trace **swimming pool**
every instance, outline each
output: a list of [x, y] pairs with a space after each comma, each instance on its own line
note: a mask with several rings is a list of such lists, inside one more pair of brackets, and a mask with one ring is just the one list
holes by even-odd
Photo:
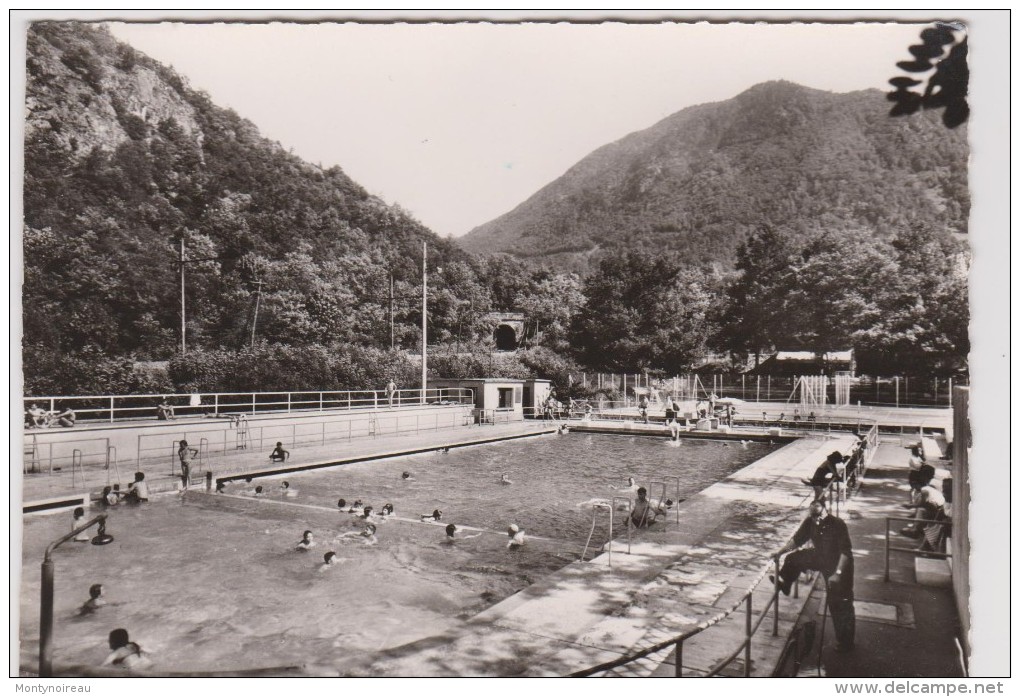
[[[225, 495], [195, 493], [160, 497], [145, 506], [112, 509], [108, 529], [117, 539], [106, 547], [67, 542], [56, 551], [55, 663], [98, 665], [107, 654], [106, 637], [111, 628], [124, 627], [152, 656], [154, 667], [165, 670], [205, 671], [305, 664], [342, 665], [345, 659], [440, 633], [578, 558], [591, 526], [592, 510], [583, 502], [612, 496], [628, 477], [680, 476], [682, 496], [690, 495], [770, 452], [774, 446], [700, 441], [671, 445], [665, 438], [567, 434], [343, 466], [286, 476], [294, 495], [284, 496], [280, 486], [284, 477], [228, 484]], [[25, 519], [21, 605], [22, 654], [30, 664], [38, 649], [39, 562], [46, 543], [70, 529], [70, 513]], [[335, 538], [363, 522], [336, 508], [337, 498], [360, 499], [378, 511], [389, 501], [396, 515], [378, 526], [378, 543], [369, 547], [357, 537]], [[92, 616], [77, 615], [90, 584], [103, 582], [108, 605]], [[521, 550], [507, 550], [505, 528], [512, 521], [527, 530], [528, 542]], [[317, 546], [307, 553], [294, 550], [304, 528], [315, 531]], [[445, 513], [440, 524], [420, 523], [416, 517], [439, 507]], [[448, 541], [443, 530], [449, 521], [473, 537]], [[341, 564], [321, 572], [323, 552], [335, 549]], [[603, 518], [595, 538], [600, 545], [608, 536]], [[261, 499], [250, 496], [257, 482], [268, 492]], [[514, 484], [498, 483], [504, 471]]]

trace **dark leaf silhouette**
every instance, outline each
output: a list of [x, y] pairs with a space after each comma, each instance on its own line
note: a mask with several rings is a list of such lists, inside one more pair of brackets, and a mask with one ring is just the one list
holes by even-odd
[[[922, 31], [920, 37], [923, 43], [908, 48], [915, 60], [898, 62], [896, 66], [907, 72], [916, 73], [928, 72], [934, 68], [934, 73], [929, 77], [923, 95], [909, 89], [924, 83], [905, 76], [894, 77], [888, 82], [897, 89], [886, 96], [895, 104], [890, 111], [890, 116], [900, 116], [914, 114], [920, 109], [943, 109], [943, 124], [949, 128], [956, 128], [968, 119], [969, 107], [966, 100], [969, 80], [969, 69], [967, 65], [967, 39], [963, 27], [947, 24], [938, 24]], [[945, 46], [951, 46], [947, 54]]]

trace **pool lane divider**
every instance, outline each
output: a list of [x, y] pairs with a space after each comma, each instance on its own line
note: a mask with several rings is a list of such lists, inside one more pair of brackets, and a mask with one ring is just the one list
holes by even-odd
[[454, 449], [533, 437], [543, 435], [555, 434], [558, 429], [548, 429], [519, 434], [509, 435], [441, 445], [435, 445], [413, 449], [380, 453], [334, 460], [316, 462], [286, 467], [254, 470], [215, 477], [216, 484], [252, 478], [268, 477], [371, 461], [396, 458]]
[[[418, 519], [408, 518], [393, 515], [385, 516], [374, 516], [367, 518], [351, 512], [319, 505], [277, 500], [260, 497], [248, 496], [237, 494], [213, 493], [191, 490], [188, 494], [197, 494], [217, 498], [226, 498], [307, 509], [321, 512], [347, 514], [354, 520], [359, 519], [377, 525], [381, 522], [388, 521], [394, 521], [425, 525], [444, 529], [451, 521], [438, 521], [432, 522]], [[504, 537], [507, 533], [476, 527], [457, 524], [457, 529], [491, 534]], [[556, 542], [559, 540], [528, 534], [525, 529], [526, 538], [550, 542]]]

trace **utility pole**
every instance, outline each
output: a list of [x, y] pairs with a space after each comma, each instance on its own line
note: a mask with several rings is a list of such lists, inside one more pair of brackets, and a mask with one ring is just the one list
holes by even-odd
[[185, 244], [183, 235], [180, 241], [180, 275], [181, 297], [181, 351], [182, 355], [186, 353], [186, 312], [185, 289]]
[[422, 353], [421, 376], [421, 403], [425, 405], [426, 401], [427, 371], [427, 262], [427, 242], [423, 242], [422, 287]]
[[251, 345], [254, 349], [258, 313], [260, 304], [261, 292], [263, 281], [259, 280], [254, 282], [257, 284], [257, 290], [256, 303], [254, 313], [251, 337]]
[[389, 295], [388, 300], [391, 350], [393, 350], [395, 346], [394, 321], [394, 282], [393, 275], [390, 273], [389, 280]]

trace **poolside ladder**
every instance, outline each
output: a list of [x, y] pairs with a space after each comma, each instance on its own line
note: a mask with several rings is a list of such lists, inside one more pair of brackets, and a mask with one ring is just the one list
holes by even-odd
[[24, 449], [23, 453], [24, 457], [23, 472], [36, 472], [39, 470], [38, 445], [36, 434], [30, 434], [24, 444]]
[[238, 418], [235, 435], [235, 449], [242, 450], [248, 449], [249, 441], [249, 426], [247, 416], [242, 413]]
[[87, 486], [83, 465], [83, 452], [79, 449], [74, 449], [72, 452], [72, 460], [71, 464], [72, 476], [72, 487], [76, 486], [76, 473], [80, 473], [83, 486]]
[[[612, 567], [614, 512], [617, 508], [617, 503], [622, 504], [621, 509], [629, 512], [631, 508], [631, 501], [628, 497], [614, 496], [608, 503], [604, 502], [594, 504], [591, 530], [579, 561], [587, 561], [586, 557], [595, 529], [599, 510], [607, 509], [609, 513], [609, 533], [607, 542], [602, 547], [607, 550], [608, 567]], [[628, 513], [626, 530], [627, 534], [628, 554], [631, 550], [630, 523]]]
[[108, 445], [106, 455], [106, 461], [104, 469], [107, 469], [107, 485], [111, 485], [111, 473], [115, 473], [117, 482], [120, 482], [120, 475], [117, 454], [117, 450], [115, 446]]

